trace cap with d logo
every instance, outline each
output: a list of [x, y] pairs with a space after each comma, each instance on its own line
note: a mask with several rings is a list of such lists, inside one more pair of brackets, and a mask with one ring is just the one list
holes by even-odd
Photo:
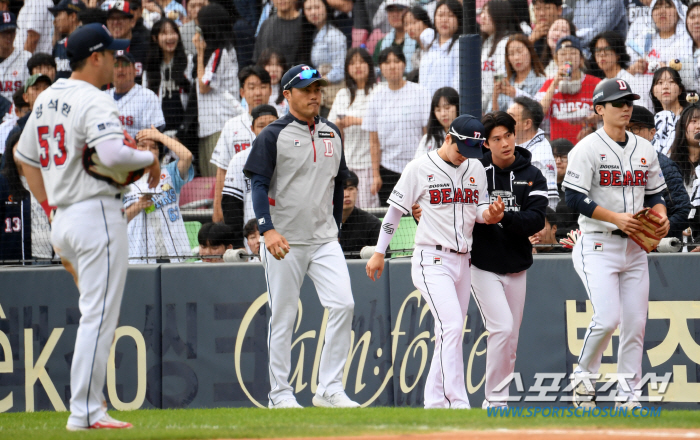
[[460, 154], [465, 157], [479, 159], [483, 157], [482, 147], [485, 140], [484, 135], [485, 129], [483, 125], [478, 119], [471, 115], [465, 114], [454, 119], [450, 126], [448, 133], [453, 141], [457, 144]]

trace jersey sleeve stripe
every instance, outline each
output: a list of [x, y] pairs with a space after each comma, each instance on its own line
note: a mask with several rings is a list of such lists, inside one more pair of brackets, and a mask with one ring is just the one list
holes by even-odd
[[411, 211], [407, 209], [397, 202], [389, 198], [387, 201], [387, 202], [401, 210], [407, 215], [411, 213]]
[[111, 133], [106, 133], [86, 142], [88, 145], [92, 145], [97, 141], [101, 139], [105, 138], [109, 136], [114, 137], [123, 137], [123, 133], [117, 132], [109, 132]]
[[573, 189], [579, 189], [585, 193], [586, 195], [591, 190], [589, 190], [566, 181], [567, 180], [565, 180], [562, 185], [563, 186]]
[[546, 197], [548, 196], [548, 192], [544, 191], [532, 191], [528, 194], [531, 196], [541, 196]]
[[30, 165], [35, 165], [36, 167], [40, 167], [40, 162], [34, 160], [24, 155], [17, 148], [16, 154], [20, 160]]
[[659, 186], [655, 188], [651, 189], [645, 189], [645, 194], [654, 194], [664, 190], [667, 186], [665, 182]]

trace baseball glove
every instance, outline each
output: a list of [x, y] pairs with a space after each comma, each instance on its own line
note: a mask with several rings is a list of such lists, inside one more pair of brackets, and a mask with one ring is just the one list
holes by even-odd
[[[101, 180], [120, 188], [136, 181], [140, 179], [144, 173], [144, 169], [132, 171], [116, 171], [105, 166], [100, 160], [94, 147], [92, 148], [86, 148], [83, 153], [83, 165], [86, 172], [97, 179]], [[136, 149], [136, 143], [132, 136], [128, 134], [124, 129], [124, 144], [132, 148]]]
[[572, 230], [568, 233], [566, 238], [559, 239], [559, 243], [563, 245], [563, 247], [568, 249], [572, 249], [579, 239], [581, 235], [581, 231], [578, 229]]
[[661, 215], [650, 208], [645, 208], [634, 215], [634, 218], [640, 221], [644, 228], [641, 232], [636, 232], [628, 236], [643, 249], [648, 253], [656, 249], [662, 237], [658, 237], [655, 232], [656, 229], [660, 227]]

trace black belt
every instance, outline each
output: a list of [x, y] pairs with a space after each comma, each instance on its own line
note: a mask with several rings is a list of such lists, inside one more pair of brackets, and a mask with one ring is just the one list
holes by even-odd
[[440, 245], [436, 245], [436, 249], [437, 251], [441, 251], [453, 253], [463, 255], [467, 254], [469, 252], [459, 252], [455, 250], [446, 248], [444, 248]]
[[122, 199], [122, 195], [121, 193], [117, 193], [116, 195], [115, 193], [115, 198], [116, 200], [120, 200]]
[[[619, 229], [614, 229], [616, 230], [611, 231], [611, 235], [615, 235], [624, 238], [628, 238], [628, 234], [624, 233], [623, 231]], [[602, 234], [605, 232], [601, 232], [597, 231], [592, 233]]]

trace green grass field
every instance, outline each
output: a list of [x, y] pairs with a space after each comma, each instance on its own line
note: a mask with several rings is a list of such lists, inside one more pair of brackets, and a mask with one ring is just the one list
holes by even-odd
[[487, 417], [486, 411], [478, 409], [468, 411], [454, 410], [426, 410], [418, 408], [370, 408], [355, 410], [341, 410], [310, 408], [296, 410], [225, 409], [143, 410], [127, 412], [110, 412], [115, 418], [133, 423], [136, 428], [122, 431], [66, 432], [65, 427], [68, 413], [45, 412], [0, 414], [0, 439], [37, 439], [41, 440], [97, 438], [114, 439], [195, 439], [258, 438], [323, 436], [344, 436], [368, 434], [412, 433], [466, 430], [549, 428], [566, 428], [677, 429], [700, 429], [700, 411], [661, 411], [661, 417], [653, 418], [501, 418]]

